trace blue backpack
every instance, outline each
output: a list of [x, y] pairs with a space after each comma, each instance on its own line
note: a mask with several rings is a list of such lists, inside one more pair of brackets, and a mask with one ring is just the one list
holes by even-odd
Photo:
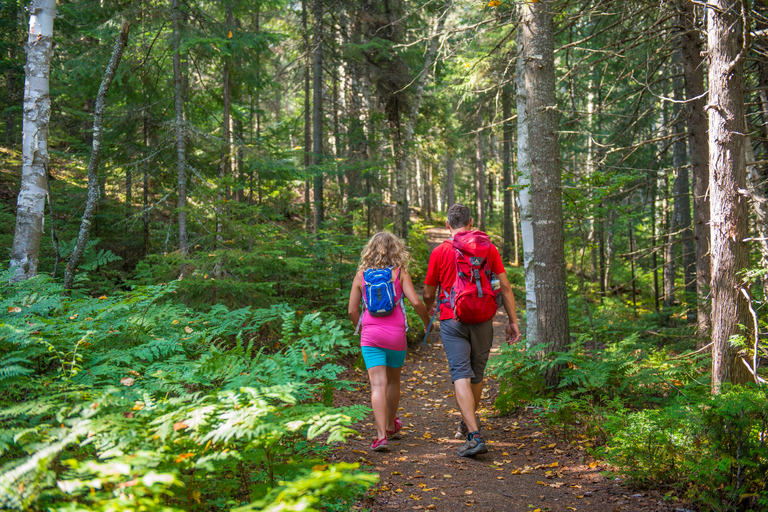
[[[381, 317], [390, 315], [398, 305], [403, 309], [405, 320], [405, 326], [407, 332], [408, 326], [403, 297], [396, 297], [394, 284], [395, 279], [399, 279], [399, 271], [397, 276], [393, 276], [393, 267], [388, 267], [383, 269], [367, 269], [363, 274], [363, 299], [365, 308], [367, 308], [371, 316]], [[356, 335], [359, 331], [362, 323], [362, 315], [361, 314], [355, 333]]]
[[388, 267], [383, 269], [368, 269], [363, 272], [363, 279], [365, 284], [364, 289], [364, 299], [365, 305], [371, 315], [375, 317], [389, 316], [397, 305], [395, 294], [394, 284], [393, 267]]

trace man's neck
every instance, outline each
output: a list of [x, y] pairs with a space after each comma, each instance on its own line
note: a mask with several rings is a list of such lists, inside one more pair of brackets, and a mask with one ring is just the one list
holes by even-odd
[[464, 226], [456, 229], [450, 228], [449, 228], [451, 236], [452, 237], [456, 235], [457, 233], [471, 230], [471, 226]]

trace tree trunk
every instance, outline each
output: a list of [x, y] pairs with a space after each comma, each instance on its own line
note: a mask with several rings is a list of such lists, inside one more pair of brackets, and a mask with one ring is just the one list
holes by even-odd
[[446, 210], [455, 203], [455, 156], [449, 153], [446, 158], [446, 177], [445, 182], [446, 200], [444, 206], [444, 211], [448, 211]]
[[314, 226], [315, 232], [319, 232], [323, 229], [324, 219], [324, 177], [320, 167], [323, 162], [323, 55], [322, 51], [323, 41], [322, 27], [323, 9], [323, 0], [314, 0], [313, 9], [314, 24], [313, 48], [313, 163], [315, 167], [314, 188]]
[[483, 157], [483, 136], [482, 132], [483, 120], [481, 109], [478, 107], [476, 115], [476, 153], [475, 157], [476, 169], [476, 217], [478, 224], [478, 229], [482, 231], [486, 230], [486, 182], [485, 169]]
[[80, 227], [77, 242], [71, 254], [65, 270], [63, 287], [65, 291], [71, 290], [75, 273], [85, 250], [89, 237], [92, 219], [99, 200], [99, 187], [98, 173], [103, 137], [102, 130], [106, 105], [106, 96], [120, 62], [123, 52], [128, 40], [129, 32], [129, 23], [124, 19], [103, 79], [98, 92], [94, 110], [94, 116], [92, 146], [92, 152], [88, 167], [88, 196]]
[[[307, 14], [307, 0], [303, 0], [301, 5], [302, 9], [302, 26], [304, 42], [304, 48], [306, 55], [306, 60], [304, 64], [304, 130], [303, 163], [304, 169], [307, 174], [311, 163], [311, 117], [310, 84], [310, 50]], [[310, 181], [307, 176], [304, 185], [304, 223], [306, 232], [310, 231], [312, 223], [311, 212]]]
[[[674, 215], [681, 237], [682, 257], [686, 312], [686, 322], [691, 323], [695, 322], [696, 318], [694, 297], [696, 292], [696, 270], [694, 242], [691, 221], [690, 182], [687, 158], [687, 149], [686, 138], [682, 138], [686, 131], [685, 115], [683, 115], [682, 108], [683, 103], [674, 103], [674, 115], [677, 121], [675, 128], [678, 137], [674, 144], [673, 162], [676, 173], [674, 184]], [[676, 49], [673, 58], [675, 65], [675, 76], [673, 83], [675, 99], [680, 102], [684, 101], [684, 80], [682, 76], [682, 49]]]
[[43, 232], [45, 199], [47, 194], [47, 174], [49, 161], [48, 146], [48, 134], [50, 114], [49, 80], [50, 62], [53, 50], [53, 24], [56, 13], [56, 0], [33, 0], [29, 8], [29, 33], [26, 48], [27, 54], [22, 135], [22, 160], [21, 183], [17, 201], [16, 224], [9, 268], [11, 272], [10, 282], [15, 282], [35, 276], [37, 272], [40, 245]]
[[[675, 278], [676, 268], [674, 254], [674, 249], [676, 241], [676, 237], [677, 225], [675, 216], [672, 210], [674, 203], [670, 205], [669, 194], [669, 180], [666, 174], [663, 181], [664, 185], [664, 190], [662, 202], [662, 207], [663, 217], [662, 224], [667, 230], [666, 238], [663, 251], [664, 258], [663, 271], [663, 286], [664, 294], [663, 307], [664, 309], [662, 317], [667, 320], [671, 314], [670, 309], [674, 306], [675, 300]], [[675, 155], [673, 155], [673, 161], [675, 161]]]
[[[524, 81], [527, 92], [528, 138], [536, 144], [529, 144], [533, 235], [535, 239], [534, 250], [535, 280], [538, 320], [538, 341], [546, 341], [548, 353], [565, 351], [570, 343], [570, 337], [565, 269], [564, 230], [561, 169], [559, 163], [557, 132], [558, 126], [555, 89], [553, 0], [545, 0], [537, 3], [523, 4], [521, 10], [523, 14], [519, 28], [523, 39], [522, 52], [524, 60]], [[556, 366], [545, 371], [545, 381], [548, 387], [557, 387], [560, 379], [560, 368]]]
[[173, 0], [173, 61], [174, 83], [175, 137], [177, 162], [176, 163], [178, 194], [177, 202], [179, 238], [179, 250], [183, 256], [189, 252], [186, 213], [187, 200], [186, 191], [187, 184], [186, 165], [185, 130], [184, 125], [184, 108], [182, 87], [181, 53], [180, 49], [181, 37], [180, 33], [181, 13], [179, 6], [179, 0]]
[[[232, 89], [231, 78], [231, 58], [228, 54], [223, 60], [222, 89], [222, 99], [223, 103], [222, 114], [222, 132], [221, 157], [218, 169], [218, 175], [216, 217], [216, 240], [218, 244], [223, 243], [223, 230], [225, 206], [225, 200], [229, 200], [229, 181], [232, 177], [232, 131], [231, 108], [231, 93]], [[231, 2], [226, 2], [226, 11], [225, 27], [233, 27], [233, 15]]]
[[526, 73], [529, 59], [533, 51], [529, 46], [530, 30], [522, 30], [523, 25], [528, 24], [531, 16], [531, 8], [521, 3], [518, 7], [520, 15], [520, 24], [518, 28], [518, 42], [519, 54], [517, 58], [515, 75], [517, 95], [517, 143], [518, 147], [517, 160], [517, 175], [519, 187], [519, 205], [524, 267], [526, 299], [526, 342], [529, 347], [539, 344], [538, 326], [539, 322], [538, 317], [534, 257], [534, 240], [532, 218], [531, 191], [531, 160], [529, 138], [529, 118], [532, 114], [529, 109], [529, 97], [531, 93], [528, 87]]
[[740, 290], [743, 285], [737, 274], [748, 266], [748, 248], [744, 240], [747, 235], [747, 198], [738, 191], [746, 188], [746, 169], [744, 153], [745, 131], [743, 76], [744, 46], [742, 31], [742, 10], [747, 8], [741, 0], [712, 0], [707, 11], [708, 55], [710, 60], [709, 73], [709, 109], [710, 189], [712, 300], [712, 339], [713, 345], [712, 392], [717, 395], [725, 382], [744, 383], [748, 379], [737, 350], [730, 342], [730, 336], [741, 333], [739, 324], [748, 325], [747, 304]]
[[709, 228], [710, 210], [708, 189], [709, 185], [709, 149], [707, 116], [704, 109], [706, 103], [703, 74], [704, 61], [701, 55], [703, 49], [699, 33], [694, 23], [694, 4], [686, 0], [679, 0], [680, 24], [683, 28], [681, 39], [683, 66], [688, 113], [689, 147], [693, 196], [693, 231], [695, 248], [696, 272], [697, 320], [699, 336], [703, 338], [711, 329], [708, 298], [711, 277], [710, 262], [710, 233]]
[[503, 261], [507, 262], [511, 260], [513, 213], [512, 197], [511, 160], [511, 148], [512, 124], [510, 120], [512, 116], [511, 111], [511, 85], [504, 85], [502, 88], [502, 115], [503, 119], [502, 130], [502, 159], [503, 181], [503, 233], [502, 256]]

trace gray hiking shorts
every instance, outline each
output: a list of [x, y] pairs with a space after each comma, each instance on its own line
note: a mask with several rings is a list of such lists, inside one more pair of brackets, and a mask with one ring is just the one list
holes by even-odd
[[452, 382], [465, 378], [471, 378], [471, 383], [476, 384], [483, 381], [485, 368], [488, 360], [493, 340], [493, 320], [478, 324], [463, 324], [453, 319], [448, 319], [440, 322], [440, 330], [441, 340], [448, 360]]

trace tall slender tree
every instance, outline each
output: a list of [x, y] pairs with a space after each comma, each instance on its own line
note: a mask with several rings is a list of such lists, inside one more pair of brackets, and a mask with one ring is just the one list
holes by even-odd
[[24, 114], [22, 130], [22, 163], [21, 184], [17, 202], [16, 225], [10, 261], [11, 281], [15, 282], [35, 276], [37, 272], [40, 245], [43, 232], [45, 200], [48, 192], [47, 176], [49, 163], [48, 144], [49, 123], [51, 114], [49, 88], [50, 63], [53, 50], [53, 24], [56, 13], [56, 0], [33, 0], [29, 8], [29, 32], [26, 47], [27, 55], [24, 100]]
[[321, 170], [323, 159], [323, 73], [323, 22], [324, 6], [322, 0], [314, 0], [313, 7], [314, 26], [313, 45], [313, 121], [312, 129], [313, 141], [313, 163], [315, 167], [314, 188], [314, 225], [315, 231], [320, 231], [323, 227], [325, 214], [324, 195], [324, 175]]
[[173, 53], [173, 79], [174, 101], [174, 120], [176, 155], [177, 193], [178, 224], [179, 236], [179, 250], [185, 256], [188, 252], [187, 203], [186, 144], [185, 139], [184, 112], [184, 102], [182, 90], [181, 43], [181, 13], [178, 0], [172, 1]]
[[680, 38], [685, 93], [688, 111], [688, 139], [690, 159], [693, 201], [693, 229], [696, 269], [697, 323], [699, 335], [703, 338], [709, 333], [711, 325], [709, 304], [707, 300], [711, 278], [710, 253], [710, 232], [709, 228], [710, 210], [708, 189], [709, 185], [709, 147], [707, 115], [704, 109], [707, 101], [704, 86], [704, 60], [701, 56], [703, 49], [699, 32], [694, 23], [695, 16], [693, 3], [686, 0], [678, 0], [679, 24], [682, 29]]

